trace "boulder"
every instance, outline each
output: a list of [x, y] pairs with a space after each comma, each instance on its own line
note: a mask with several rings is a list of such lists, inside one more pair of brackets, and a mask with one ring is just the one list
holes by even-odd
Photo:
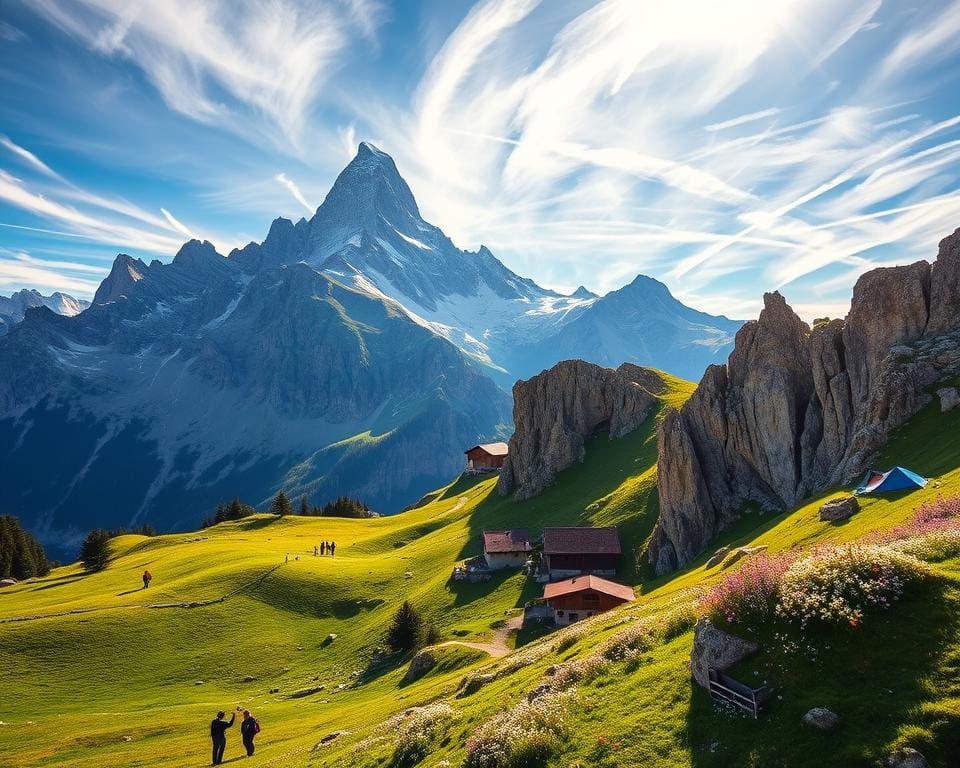
[[509, 442], [509, 452], [498, 481], [498, 490], [503, 496], [512, 493], [519, 499], [529, 498], [542, 492], [555, 478], [558, 472], [584, 459], [586, 439], [598, 431], [606, 431], [612, 439], [620, 437], [641, 426], [658, 401], [649, 388], [663, 385], [657, 373], [627, 363], [615, 370], [578, 360], [564, 361], [526, 381], [518, 381], [513, 387], [515, 431]]
[[839, 724], [840, 720], [839, 716], [829, 709], [822, 707], [813, 707], [802, 718], [803, 723], [807, 725], [822, 731], [828, 731], [833, 729]]
[[697, 683], [705, 688], [709, 688], [709, 669], [725, 670], [758, 650], [758, 646], [755, 642], [735, 636], [716, 627], [707, 618], [702, 618], [696, 623], [690, 664], [692, 676]]
[[946, 412], [951, 410], [960, 403], [960, 393], [956, 387], [945, 387], [936, 391], [939, 398], [941, 412]]
[[321, 738], [321, 739], [313, 748], [314, 751], [321, 748], [337, 739], [350, 734], [350, 732], [345, 730], [339, 730], [330, 733]]
[[496, 673], [484, 673], [467, 676], [462, 682], [460, 687], [460, 691], [457, 695], [458, 699], [471, 695], [479, 690], [485, 685], [490, 683], [496, 680]]
[[[322, 691], [327, 687], [324, 685], [319, 685], [294, 691], [286, 695], [286, 699], [295, 699], [302, 698], [313, 695]], [[273, 688], [270, 693], [274, 692]]]
[[744, 546], [734, 549], [726, 559], [723, 566], [725, 568], [730, 567], [741, 559], [766, 551], [768, 547], [767, 545], [759, 545], [752, 547], [748, 546]]
[[710, 568], [714, 567], [722, 562], [730, 551], [731, 547], [729, 545], [717, 549], [707, 562], [705, 567]]
[[929, 768], [929, 764], [923, 755], [913, 748], [906, 747], [898, 750], [885, 758], [882, 764], [885, 768]]
[[856, 497], [851, 495], [839, 498], [832, 499], [822, 505], [819, 510], [819, 519], [822, 521], [831, 521], [844, 520], [849, 518], [860, 510], [860, 504]]
[[432, 669], [436, 665], [437, 661], [435, 654], [430, 650], [422, 650], [413, 657], [402, 681], [406, 683], [412, 682], [420, 678]]
[[0, 587], [4, 587], [13, 586], [17, 584], [17, 580], [11, 577], [12, 578], [6, 578], [0, 579]]

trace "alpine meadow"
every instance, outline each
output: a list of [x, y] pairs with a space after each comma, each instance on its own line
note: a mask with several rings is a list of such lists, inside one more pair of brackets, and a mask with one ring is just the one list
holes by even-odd
[[0, 6], [0, 743], [0, 766], [15, 768], [183, 767], [228, 764], [304, 768], [956, 768], [960, 753], [960, 1], [682, 0], [667, 4], [633, 0], [10, 0]]

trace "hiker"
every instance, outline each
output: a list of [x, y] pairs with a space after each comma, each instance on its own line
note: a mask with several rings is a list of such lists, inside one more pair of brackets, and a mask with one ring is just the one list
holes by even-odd
[[320, 555], [323, 556], [326, 554], [326, 542], [324, 541], [325, 542], [321, 542], [320, 549]]
[[288, 563], [289, 561], [289, 553], [287, 553], [285, 557], [285, 563]]
[[255, 748], [254, 743], [254, 738], [260, 731], [260, 725], [257, 719], [252, 716], [249, 710], [243, 710], [243, 720], [240, 727], [242, 740], [244, 746], [246, 750], [247, 757], [253, 756]]
[[148, 588], [151, 580], [152, 580], [152, 575], [149, 570], [145, 570], [142, 576], [143, 584], [143, 589]]
[[336, 544], [335, 542], [331, 542], [329, 548], [331, 557], [332, 556], [334, 556], [335, 552]]
[[233, 725], [235, 720], [236, 712], [232, 713], [231, 718], [228, 722], [224, 720], [225, 715], [225, 711], [220, 711], [210, 725], [210, 734], [212, 742], [212, 765], [220, 765], [223, 761], [223, 756], [226, 745], [226, 741], [225, 730]]
[[318, 556], [318, 546], [315, 545], [313, 549], [314, 558]]

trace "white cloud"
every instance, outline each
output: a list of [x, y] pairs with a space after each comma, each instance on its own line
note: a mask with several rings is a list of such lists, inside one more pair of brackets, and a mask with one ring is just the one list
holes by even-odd
[[780, 108], [769, 108], [764, 110], [753, 112], [723, 121], [704, 126], [704, 130], [711, 132], [719, 131], [738, 126], [770, 117], [776, 116], [780, 112]]
[[315, 209], [308, 202], [295, 182], [287, 177], [285, 173], [279, 173], [273, 178], [288, 190], [293, 198], [299, 203], [312, 215]]
[[192, 239], [195, 237], [191, 230], [174, 217], [171, 213], [161, 206], [160, 211], [173, 228], [182, 234]]
[[14, 142], [4, 135], [0, 134], [0, 144], [26, 163], [34, 169], [46, 175], [58, 179], [62, 178], [57, 173], [32, 152]]

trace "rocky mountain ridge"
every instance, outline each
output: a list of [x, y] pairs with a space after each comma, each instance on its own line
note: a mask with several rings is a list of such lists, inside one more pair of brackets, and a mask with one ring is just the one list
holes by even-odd
[[647, 555], [659, 574], [685, 564], [700, 554], [715, 535], [731, 525], [748, 503], [765, 510], [783, 510], [832, 485], [851, 481], [893, 431], [931, 401], [936, 384], [960, 373], [960, 230], [941, 241], [936, 262], [870, 270], [857, 281], [847, 317], [818, 323], [812, 329], [797, 316], [779, 293], [766, 294], [759, 319], [746, 324], [739, 332], [727, 365], [710, 365], [693, 395], [679, 411], [669, 412], [660, 426], [658, 476], [660, 515]]
[[664, 384], [656, 372], [630, 364], [624, 364], [616, 369], [605, 368], [580, 360], [563, 361], [527, 381], [518, 381], [513, 388], [514, 403], [513, 414], [515, 430], [509, 441], [509, 452], [498, 481], [498, 490], [503, 496], [511, 493], [519, 500], [540, 494], [556, 477], [559, 472], [584, 458], [586, 438], [600, 431], [608, 432], [611, 438], [621, 437], [640, 426], [658, 402], [653, 393], [660, 391]]

